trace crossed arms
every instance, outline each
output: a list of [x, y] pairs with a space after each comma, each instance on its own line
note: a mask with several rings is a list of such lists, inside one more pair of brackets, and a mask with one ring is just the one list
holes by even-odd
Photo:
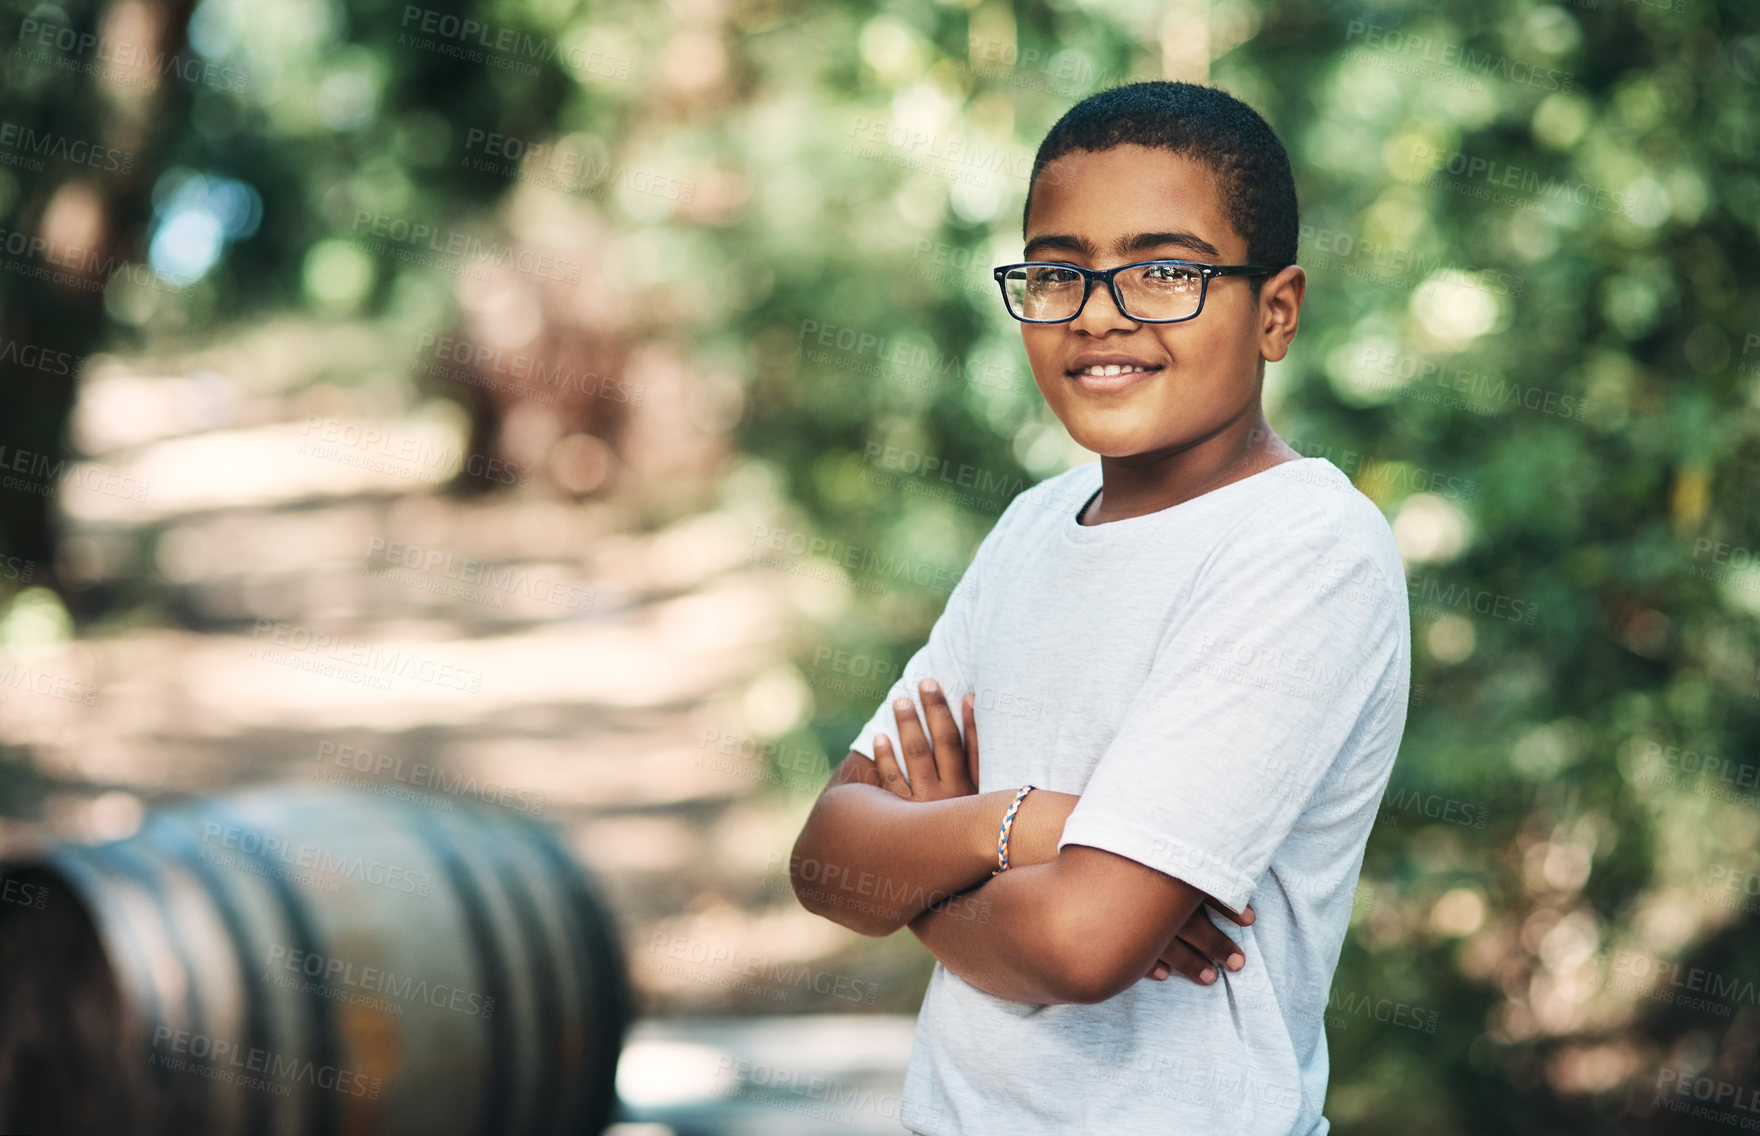
[[1203, 984], [1218, 976], [1210, 959], [1236, 970], [1246, 962], [1238, 947], [1208, 919], [1206, 904], [1242, 926], [1253, 921], [1250, 907], [1238, 917], [1189, 884], [1123, 856], [1075, 843], [1058, 851], [1063, 825], [1080, 797], [1037, 788], [1022, 802], [1010, 836], [1010, 869], [992, 878], [999, 826], [1015, 789], [978, 794], [978, 738], [971, 697], [965, 700], [966, 746], [941, 689], [930, 678], [919, 685], [928, 737], [908, 699], [899, 699], [898, 714], [903, 773], [884, 734], [877, 739], [874, 761], [856, 750], [847, 755], [816, 803], [793, 849], [789, 871], [796, 896], [807, 909], [868, 936], [885, 936], [906, 925], [941, 963], [970, 984], [997, 997], [1032, 1003], [1098, 1003], [1145, 979], [1163, 980], [1174, 971]]

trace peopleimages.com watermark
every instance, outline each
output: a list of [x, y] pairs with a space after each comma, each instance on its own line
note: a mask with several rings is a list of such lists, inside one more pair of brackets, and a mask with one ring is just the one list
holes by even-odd
[[968, 37], [969, 69], [973, 77], [1000, 82], [1023, 89], [1047, 92], [1065, 98], [1073, 98], [1092, 91], [1130, 81], [1132, 75], [1123, 71], [1102, 72], [1082, 51], [1067, 48], [1054, 51], [1019, 46], [1013, 41], [973, 35]]
[[1737, 761], [1731, 758], [1648, 741], [1639, 757], [1639, 768], [1635, 781], [1640, 784], [1685, 788], [1698, 795], [1727, 800], [1751, 799], [1754, 790], [1760, 787], [1760, 764]]
[[1659, 1070], [1653, 1104], [1676, 1114], [1737, 1126], [1743, 1130], [1760, 1131], [1760, 1089], [1736, 1084], [1705, 1076], [1696, 1076], [1690, 1069], [1665, 1067]]
[[530, 140], [473, 126], [467, 131], [464, 157], [459, 165], [472, 171], [587, 196], [600, 197], [609, 188], [619, 188], [687, 205], [696, 193], [697, 183], [645, 168], [612, 163], [608, 157], [601, 157], [565, 140], [560, 144]]
[[1409, 816], [1483, 830], [1489, 818], [1489, 809], [1483, 805], [1410, 788], [1401, 788], [1388, 791], [1375, 823], [1379, 826], [1397, 826]]
[[[0, 229], [0, 268], [18, 275], [88, 292], [103, 292], [113, 279], [119, 278], [132, 285], [177, 295], [183, 293], [184, 285], [160, 275], [150, 265], [78, 246], [71, 246], [28, 233]], [[42, 263], [31, 263], [40, 258]]]
[[941, 351], [933, 344], [810, 319], [803, 319], [795, 357], [908, 386], [929, 389], [951, 379], [962, 379], [971, 385], [1000, 390], [1021, 389], [1024, 376], [1001, 357], [983, 361]]
[[1351, 232], [1302, 224], [1298, 232], [1305, 266], [1319, 253], [1323, 258], [1341, 263], [1344, 276], [1367, 281], [1402, 285], [1446, 271], [1492, 295], [1520, 298], [1528, 285], [1524, 276], [1499, 269], [1474, 265], [1456, 265], [1436, 255], [1426, 255], [1398, 245], [1357, 236]]
[[[1238, 1120], [1244, 1108], [1251, 1116], [1260, 1105], [1286, 1114], [1302, 1100], [1298, 1082], [1266, 1078], [1231, 1063], [1218, 1065], [1213, 1055], [1172, 1050], [1148, 1050], [1135, 1046], [1120, 1046], [1092, 1074], [1094, 1084], [1140, 1097], [1209, 1109]], [[1244, 993], [1231, 987], [1227, 995], [1235, 1005], [1245, 1005]]]
[[1483, 90], [1482, 78], [1489, 77], [1544, 91], [1570, 91], [1578, 85], [1573, 74], [1545, 65], [1512, 58], [1492, 51], [1478, 52], [1460, 43], [1441, 41], [1429, 36], [1354, 19], [1347, 24], [1345, 41], [1352, 44], [1351, 58], [1431, 80]]
[[131, 40], [113, 38], [38, 19], [23, 19], [14, 56], [38, 63], [102, 78], [108, 85], [150, 87], [163, 78], [173, 77], [187, 84], [205, 86], [242, 93], [246, 89], [247, 73], [235, 68], [217, 65], [188, 52], [167, 53]]
[[456, 473], [501, 485], [526, 485], [530, 472], [511, 462], [485, 454], [464, 452], [460, 447], [414, 429], [401, 432], [390, 428], [338, 419], [308, 416], [295, 454], [431, 485]]
[[996, 174], [1025, 184], [1032, 172], [1033, 154], [1012, 146], [987, 143], [963, 136], [925, 130], [884, 119], [854, 116], [843, 153], [982, 188], [990, 187]]
[[1342, 697], [1365, 692], [1375, 684], [1374, 676], [1348, 661], [1321, 651], [1302, 655], [1262, 641], [1259, 636], [1224, 637], [1208, 631], [1189, 647], [1202, 662], [1196, 667], [1198, 673], [1239, 684], [1277, 691], [1310, 700]]
[[[547, 801], [546, 794], [511, 787], [492, 780], [481, 780], [471, 774], [452, 774], [432, 762], [413, 761], [385, 753], [327, 740], [319, 743], [313, 760], [377, 779], [387, 778], [415, 789], [430, 790], [451, 797], [467, 797], [486, 803], [537, 816], [543, 814]], [[358, 787], [374, 782], [352, 781]], [[451, 801], [440, 802], [450, 807]]]
[[46, 168], [45, 158], [53, 158], [107, 172], [131, 173], [135, 160], [135, 153], [0, 119], [0, 163], [39, 172]]
[[34, 560], [15, 556], [0, 554], [0, 581], [16, 581], [22, 586], [32, 582], [37, 564]]
[[863, 653], [819, 645], [815, 650], [806, 678], [807, 682], [817, 690], [833, 691], [871, 700], [882, 698], [902, 674], [902, 667], [896, 662]]
[[1750, 914], [1760, 914], [1760, 873], [1746, 868], [1733, 868], [1728, 865], [1713, 865], [1707, 872], [1706, 889], [1713, 893], [1713, 900], [1721, 907], [1738, 910]]
[[799, 790], [816, 792], [825, 785], [828, 773], [824, 756], [815, 747], [786, 745], [771, 739], [761, 739], [723, 730], [705, 729], [694, 765], [716, 772], [733, 774], [749, 780]]
[[991, 918], [993, 904], [974, 891], [954, 892], [925, 888], [920, 884], [865, 871], [853, 872], [846, 866], [772, 850], [766, 855], [765, 869], [768, 874], [786, 862], [790, 871], [771, 875], [765, 888], [779, 890], [794, 889], [797, 878], [801, 886], [796, 892], [801, 898], [835, 907], [896, 918], [911, 916], [935, 907], [953, 917], [985, 922]]
[[61, 486], [73, 486], [87, 491], [134, 501], [145, 501], [150, 482], [120, 474], [93, 464], [82, 463], [0, 443], [0, 488], [48, 496]]
[[868, 1114], [903, 1125], [940, 1128], [945, 1114], [938, 1106], [921, 1109], [907, 1122], [902, 1118], [903, 1098], [897, 1091], [877, 1090], [866, 1084], [845, 1082], [815, 1073], [806, 1073], [764, 1061], [739, 1058], [723, 1054], [716, 1071], [718, 1078], [733, 1078], [735, 1086], [718, 1097], [721, 1101], [744, 1100], [759, 1104], [767, 1114], [783, 1112], [812, 1119], [817, 1122], [852, 1126], [859, 1115]]
[[421, 683], [478, 694], [485, 673], [402, 649], [389, 648], [357, 640], [344, 640], [332, 633], [283, 622], [258, 619], [250, 636], [255, 643], [247, 652], [247, 657], [383, 690], [391, 689], [391, 677], [406, 677]]
[[582, 395], [642, 407], [647, 391], [643, 385], [576, 368], [563, 356], [546, 363], [545, 357], [522, 352], [511, 352], [463, 339], [424, 333], [418, 341], [418, 372], [492, 391], [509, 391], [536, 402], [551, 403], [562, 393]]
[[1753, 549], [1707, 538], [1696, 538], [1692, 557], [1695, 562], [1686, 569], [1689, 576], [1711, 580], [1728, 587], [1747, 592], [1760, 591], [1760, 567], [1760, 557]]
[[775, 959], [741, 950], [723, 943], [713, 943], [656, 929], [649, 942], [647, 966], [670, 977], [728, 987], [776, 1001], [786, 1000], [791, 992], [803, 990], [858, 1004], [872, 1004], [877, 998], [878, 983], [790, 961]]
[[1397, 459], [1387, 459], [1323, 442], [1284, 438], [1285, 443], [1308, 458], [1324, 458], [1353, 481], [1373, 489], [1402, 489], [1465, 501], [1471, 501], [1479, 488], [1472, 479], [1431, 470]]
[[263, 968], [263, 977], [281, 987], [400, 1015], [404, 1013], [406, 1003], [420, 1003], [488, 1021], [494, 1014], [497, 999], [464, 988], [375, 967], [277, 944], [270, 947]]
[[[1361, 366], [1364, 372], [1400, 381], [1370, 384], [1404, 394], [1409, 386], [1412, 398], [1491, 416], [1511, 408], [1521, 408], [1581, 421], [1587, 416], [1588, 407], [1586, 398], [1510, 381], [1491, 373], [1400, 352], [1365, 346], [1362, 350]], [[1446, 395], [1447, 390], [1471, 396], [1463, 399]]]
[[1615, 993], [1707, 1012], [1716, 1016], [1730, 1017], [1738, 1006], [1760, 1007], [1754, 980], [1653, 956], [1644, 952], [1621, 949], [1603, 949], [1597, 957], [1607, 967], [1598, 984]]
[[994, 507], [1006, 508], [1007, 503], [1027, 488], [1023, 478], [1017, 474], [993, 471], [968, 463], [871, 439], [865, 444], [863, 456], [864, 463], [925, 480], [938, 481], [947, 486], [971, 490], [988, 495]]
[[507, 268], [538, 279], [580, 283], [583, 265], [507, 242], [489, 240], [465, 230], [447, 228], [365, 209], [355, 211], [352, 228], [357, 244], [373, 252], [455, 273], [469, 267], [478, 279], [487, 267]]
[[589, 585], [557, 580], [521, 567], [456, 557], [452, 552], [374, 537], [370, 543], [367, 561], [361, 570], [364, 575], [398, 584], [408, 590], [428, 592], [497, 608], [504, 607], [509, 595], [579, 613], [593, 610], [597, 591]]
[[1538, 604], [1530, 599], [1510, 596], [1460, 583], [1448, 583], [1433, 575], [1415, 575], [1408, 578], [1408, 600], [1411, 614], [1435, 618], [1445, 614], [1480, 615], [1532, 626], [1537, 618]]
[[32, 370], [48, 376], [62, 378], [76, 378], [83, 370], [87, 357], [68, 352], [55, 350], [0, 336], [0, 362], [25, 370]]
[[540, 72], [539, 64], [555, 63], [579, 77], [628, 78], [633, 65], [630, 59], [579, 46], [566, 47], [551, 38], [430, 8], [406, 4], [402, 12], [397, 45], [533, 77]]
[[[1491, 158], [1416, 143], [1408, 164], [1429, 172], [1419, 185], [1431, 186], [1532, 211], [1542, 211], [1542, 201], [1565, 202], [1634, 218], [1642, 208], [1636, 197], [1565, 177], [1559, 177]], [[1453, 184], [1441, 176], [1445, 173], [1463, 179]]]
[[304, 1056], [281, 1053], [160, 1024], [155, 1027], [148, 1063], [156, 1068], [187, 1072], [225, 1083], [266, 1091], [278, 1096], [289, 1096], [293, 1085], [300, 1084], [348, 1095], [378, 1100], [384, 1084], [381, 1078], [327, 1064], [321, 1065]]
[[8, 693], [25, 692], [41, 697], [70, 702], [85, 706], [95, 706], [99, 689], [95, 684], [64, 675], [33, 667], [21, 661], [9, 660], [0, 665], [0, 704]]
[[863, 480], [886, 489], [945, 502], [993, 514], [1000, 514], [1026, 490], [1026, 483], [1018, 474], [990, 469], [953, 459], [871, 440], [864, 446], [863, 463], [873, 468], [864, 469], [859, 476]]
[[432, 891], [432, 875], [303, 841], [294, 840], [249, 827], [207, 820], [203, 826], [201, 857], [209, 862], [284, 879], [314, 879], [324, 890], [337, 891], [343, 879], [404, 893], [426, 896]]
[[50, 889], [42, 884], [25, 882], [9, 877], [0, 877], [0, 903], [6, 903], [38, 910], [45, 910]]
[[988, 269], [972, 250], [937, 240], [921, 239], [914, 246], [912, 258], [916, 265], [912, 272], [915, 277], [926, 282], [957, 288], [968, 292], [990, 296], [998, 293]]
[[844, 578], [830, 566], [838, 567], [859, 577], [852, 585], [860, 590], [876, 592], [885, 590], [882, 581], [905, 584], [927, 590], [949, 594], [963, 576], [950, 569], [896, 555], [885, 555], [831, 538], [799, 531], [756, 524], [747, 554], [747, 562], [835, 581]]
[[1439, 1011], [1428, 1009], [1396, 999], [1375, 996], [1367, 993], [1342, 991], [1335, 988], [1329, 991], [1325, 1019], [1327, 1026], [1334, 1030], [1345, 1030], [1358, 1021], [1373, 1021], [1415, 1033], [1435, 1034], [1440, 1017]]

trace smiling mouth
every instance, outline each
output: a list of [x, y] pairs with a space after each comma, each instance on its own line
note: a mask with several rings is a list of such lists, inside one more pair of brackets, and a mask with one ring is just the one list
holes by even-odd
[[1124, 375], [1149, 373], [1160, 370], [1160, 366], [1108, 364], [1095, 364], [1084, 368], [1068, 372], [1073, 377], [1113, 377]]

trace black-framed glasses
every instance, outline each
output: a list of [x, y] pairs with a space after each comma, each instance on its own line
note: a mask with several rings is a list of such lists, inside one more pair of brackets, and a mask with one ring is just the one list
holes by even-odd
[[1082, 312], [1095, 282], [1106, 283], [1121, 315], [1137, 323], [1171, 323], [1193, 319], [1201, 312], [1210, 279], [1217, 276], [1254, 276], [1274, 273], [1279, 269], [1254, 265], [1215, 265], [1184, 260], [1162, 259], [1123, 265], [1107, 270], [1095, 270], [1057, 262], [1026, 262], [998, 267], [993, 271], [1011, 317], [1023, 322], [1049, 324], [1069, 322]]

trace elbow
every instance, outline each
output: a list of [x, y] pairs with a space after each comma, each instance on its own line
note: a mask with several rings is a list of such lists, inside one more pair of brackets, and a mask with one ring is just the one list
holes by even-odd
[[836, 885], [846, 874], [831, 863], [817, 837], [819, 811], [816, 807], [792, 849], [789, 864], [789, 877], [792, 890], [797, 900], [805, 910], [867, 937], [887, 937], [904, 925], [897, 912], [886, 911]]
[[1049, 984], [1051, 992], [1058, 1002], [1093, 1005], [1106, 1001], [1128, 989], [1132, 982], [1119, 968], [1088, 959], [1064, 960]]
[[836, 895], [823, 886], [823, 872], [817, 869], [822, 862], [812, 841], [812, 825], [811, 820], [797, 840], [790, 854], [788, 870], [792, 891], [800, 905], [811, 913], [844, 925], [847, 914], [835, 901]]
[[818, 881], [804, 878], [812, 872], [803, 873], [791, 863], [791, 884], [798, 902], [808, 911], [864, 936], [880, 938], [890, 935], [899, 929], [904, 923], [856, 897], [848, 897]]
[[888, 918], [885, 912], [864, 911], [857, 905], [833, 893], [827, 893], [809, 884], [804, 886], [797, 881], [795, 885], [795, 894], [805, 909], [845, 928], [867, 937], [884, 938], [899, 930], [904, 924], [895, 918]]
[[1103, 921], [1082, 916], [1077, 905], [1066, 905], [1051, 940], [1053, 945], [1046, 985], [1057, 1001], [1078, 1004], [1097, 1004], [1108, 1000], [1127, 990], [1147, 972], [1147, 964], [1141, 964]]

